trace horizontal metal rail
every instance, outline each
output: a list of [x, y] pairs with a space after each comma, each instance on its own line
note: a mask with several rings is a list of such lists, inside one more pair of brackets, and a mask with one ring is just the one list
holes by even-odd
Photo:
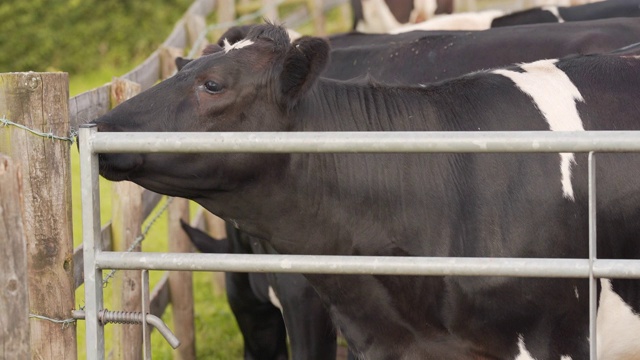
[[[292, 255], [228, 254], [175, 253], [140, 253], [102, 252], [96, 256], [96, 267], [103, 269], [138, 269], [161, 270], [211, 271], [303, 273], [405, 275], [464, 276], [552, 277], [573, 278], [589, 278], [589, 259], [511, 258], [427, 257], [403, 257]], [[605, 260], [599, 259], [593, 261], [593, 272], [596, 277], [619, 278], [640, 278], [640, 260]]]
[[503, 132], [478, 132], [280, 132], [174, 133], [165, 132], [149, 133], [96, 133], [90, 144], [94, 153], [152, 152], [180, 153], [203, 152], [290, 153], [327, 152], [361, 153], [398, 152], [591, 152], [621, 152], [640, 151], [640, 131], [590, 131], [568, 132], [539, 131]]
[[[85, 262], [85, 274], [101, 274], [102, 269], [127, 269], [260, 272], [457, 276], [490, 276], [590, 278], [590, 337], [595, 338], [596, 291], [595, 279], [599, 277], [614, 278], [640, 278], [640, 260], [609, 260], [595, 259], [595, 163], [592, 153], [589, 157], [590, 232], [589, 239], [589, 259], [533, 258], [479, 258], [409, 257], [213, 254], [140, 253], [104, 252], [93, 239], [98, 238], [99, 228], [96, 215], [99, 211], [97, 194], [97, 153], [188, 153], [207, 152], [230, 153], [234, 152], [253, 153], [429, 153], [481, 153], [636, 152], [640, 152], [640, 131], [591, 131], [569, 132], [537, 131], [495, 132], [343, 132], [175, 133], [98, 133], [94, 125], [81, 129], [80, 144], [84, 167], [92, 170], [83, 176], [83, 203], [88, 209], [82, 223], [95, 229], [84, 232], [85, 242], [90, 245], [89, 262]], [[99, 349], [97, 355], [101, 360], [104, 356], [103, 331], [97, 323], [97, 313], [102, 307], [102, 291], [91, 276], [87, 279], [86, 312], [92, 314], [87, 321], [87, 344]], [[595, 359], [596, 341], [590, 343], [590, 358]]]

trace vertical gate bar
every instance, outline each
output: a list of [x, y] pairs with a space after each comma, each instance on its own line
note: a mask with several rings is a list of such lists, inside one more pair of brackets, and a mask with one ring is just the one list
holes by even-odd
[[85, 308], [87, 360], [104, 360], [104, 327], [98, 322], [98, 312], [103, 306], [102, 270], [97, 268], [95, 262], [96, 256], [102, 249], [101, 237], [100, 216], [98, 157], [93, 151], [91, 142], [97, 131], [96, 124], [87, 124], [79, 126], [79, 154], [80, 158], [83, 241], [84, 272], [85, 280]]
[[596, 225], [596, 179], [595, 156], [594, 152], [589, 152], [588, 159], [588, 190], [589, 200], [588, 204], [589, 220], [589, 321], [590, 359], [597, 360], [597, 339], [596, 328], [597, 306], [597, 280], [594, 276], [593, 271], [593, 263], [597, 256], [596, 249], [597, 232]]
[[150, 325], [147, 324], [147, 315], [150, 310], [150, 303], [149, 280], [149, 271], [144, 268], [141, 272], [141, 298], [142, 320], [142, 330], [143, 334], [142, 338], [143, 344], [143, 359], [147, 360], [151, 360], [151, 341], [150, 334], [151, 332]]

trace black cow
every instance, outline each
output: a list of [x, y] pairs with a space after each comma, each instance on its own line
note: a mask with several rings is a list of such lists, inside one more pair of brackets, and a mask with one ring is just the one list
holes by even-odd
[[[640, 23], [631, 19], [619, 21], [612, 20], [566, 24], [543, 24], [532, 30], [530, 26], [491, 30], [480, 32], [415, 32], [396, 35], [378, 35], [353, 33], [329, 36], [332, 49], [331, 59], [322, 76], [338, 79], [348, 79], [368, 74], [377, 81], [403, 83], [426, 83], [450, 78], [481, 69], [551, 57], [557, 57], [575, 53], [590, 53], [613, 49], [640, 38]], [[302, 293], [312, 297], [310, 286], [303, 278], [292, 278], [285, 274], [271, 274], [269, 278], [291, 322], [304, 318], [307, 313], [315, 314], [311, 323], [323, 323], [322, 309], [318, 309], [318, 304], [312, 301], [302, 302], [287, 298], [286, 292]], [[301, 349], [308, 349], [306, 357], [312, 356], [315, 341], [325, 344], [328, 337], [319, 332], [290, 331], [292, 344], [300, 344]], [[254, 25], [232, 27], [220, 37], [218, 44], [224, 47], [224, 41], [233, 44], [245, 38]], [[245, 341], [254, 336], [245, 328], [241, 328]], [[249, 308], [242, 308], [244, 312], [235, 316], [249, 317]], [[256, 320], [262, 316], [262, 309], [257, 308]], [[248, 301], [253, 301], [254, 296], [247, 292]], [[226, 291], [232, 291], [240, 285], [233, 285]], [[244, 302], [240, 297], [235, 297], [233, 301]], [[276, 335], [280, 327], [273, 327]], [[245, 247], [250, 252], [257, 250]]]
[[584, 21], [609, 18], [632, 17], [640, 17], [640, 0], [608, 0], [574, 6], [566, 7], [547, 6], [534, 8], [516, 12], [494, 19], [491, 24], [491, 27], [497, 27], [518, 25], [540, 23], [554, 23], [563, 22]]
[[[314, 290], [301, 274], [234, 273], [226, 272], [225, 279], [227, 298], [243, 336], [245, 359], [288, 359], [287, 341], [287, 333], [290, 334], [291, 355], [293, 359], [336, 359], [336, 333], [327, 311]], [[182, 222], [182, 227], [198, 250], [205, 253], [273, 253], [268, 245], [226, 223], [227, 238], [218, 240], [212, 238], [207, 234]]]
[[[586, 154], [164, 154], [142, 154], [100, 154], [100, 174], [113, 181], [130, 180], [159, 193], [189, 198], [250, 234], [266, 240], [278, 253], [478, 257], [497, 256], [580, 258], [588, 256]], [[553, 59], [472, 74], [434, 85], [399, 87], [318, 79], [329, 58], [329, 45], [320, 38], [303, 38], [291, 43], [284, 29], [270, 24], [253, 28], [247, 39], [191, 62], [171, 78], [138, 95], [96, 120], [100, 131], [349, 131], [640, 130], [640, 59], [634, 56], [590, 55], [561, 60]], [[489, 277], [349, 276], [307, 275], [351, 345], [367, 359], [507, 359], [531, 357], [542, 359], [584, 359], [588, 357], [588, 282], [584, 279], [532, 279]], [[633, 154], [602, 154], [598, 155], [598, 258], [638, 259], [640, 253], [637, 235], [640, 231], [640, 156]], [[620, 328], [621, 316], [637, 326], [640, 301], [637, 280], [604, 280], [599, 307], [599, 359], [619, 357], [622, 352], [640, 353], [635, 333]]]
[[[395, 35], [350, 33], [335, 35], [328, 38], [332, 49], [330, 62], [321, 76], [336, 79], [349, 79], [367, 75], [380, 82], [406, 84], [427, 83], [447, 79], [474, 71], [521, 62], [527, 62], [548, 58], [555, 58], [573, 54], [585, 54], [606, 52], [640, 41], [640, 20], [632, 18], [620, 18], [568, 23], [559, 23], [528, 25], [491, 29], [483, 31], [417, 31]], [[231, 28], [221, 36], [218, 44], [223, 47], [225, 39], [232, 44], [243, 39], [255, 25]]]

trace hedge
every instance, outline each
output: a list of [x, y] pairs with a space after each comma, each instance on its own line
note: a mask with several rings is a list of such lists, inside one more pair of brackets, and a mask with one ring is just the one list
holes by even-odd
[[0, 3], [0, 72], [23, 71], [53, 71], [60, 70], [73, 73], [91, 71], [105, 64], [117, 67], [135, 65], [145, 58], [163, 42], [193, 0], [14, 0], [5, 0]]

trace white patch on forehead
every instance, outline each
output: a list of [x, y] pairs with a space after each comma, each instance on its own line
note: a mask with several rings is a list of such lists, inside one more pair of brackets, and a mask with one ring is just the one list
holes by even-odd
[[[585, 131], [576, 106], [577, 101], [584, 102], [582, 95], [566, 74], [554, 65], [558, 59], [548, 59], [520, 65], [524, 72], [519, 72], [503, 69], [494, 70], [493, 73], [505, 76], [512, 80], [520, 90], [530, 96], [550, 127], [550, 131]], [[561, 153], [561, 181], [564, 197], [574, 201], [574, 193], [571, 181], [571, 168], [575, 161], [574, 153]]]
[[638, 335], [640, 332], [640, 315], [634, 312], [632, 308], [617, 294], [613, 291], [610, 280], [606, 279], [601, 279], [601, 288], [602, 288], [597, 316], [597, 359], [638, 359], [640, 352], [640, 341], [638, 341]]
[[252, 40], [246, 39], [241, 40], [233, 44], [230, 44], [226, 38], [222, 41], [224, 42], [224, 46], [223, 50], [227, 53], [231, 50], [236, 49], [240, 49], [251, 45], [255, 43]]
[[579, 294], [577, 286], [574, 286], [574, 292], [576, 299], [579, 299]]
[[276, 307], [282, 312], [283, 310], [282, 306], [275, 292], [271, 286], [269, 286], [268, 289], [268, 295], [271, 303]]
[[528, 350], [527, 351], [526, 346], [522, 334], [518, 334], [518, 346], [519, 352], [517, 356], [516, 356], [514, 360], [535, 360]]
[[558, 7], [556, 6], [545, 6], [540, 9], [545, 10], [551, 12], [558, 20], [559, 24], [560, 23], [566, 22], [564, 20], [559, 13]]

